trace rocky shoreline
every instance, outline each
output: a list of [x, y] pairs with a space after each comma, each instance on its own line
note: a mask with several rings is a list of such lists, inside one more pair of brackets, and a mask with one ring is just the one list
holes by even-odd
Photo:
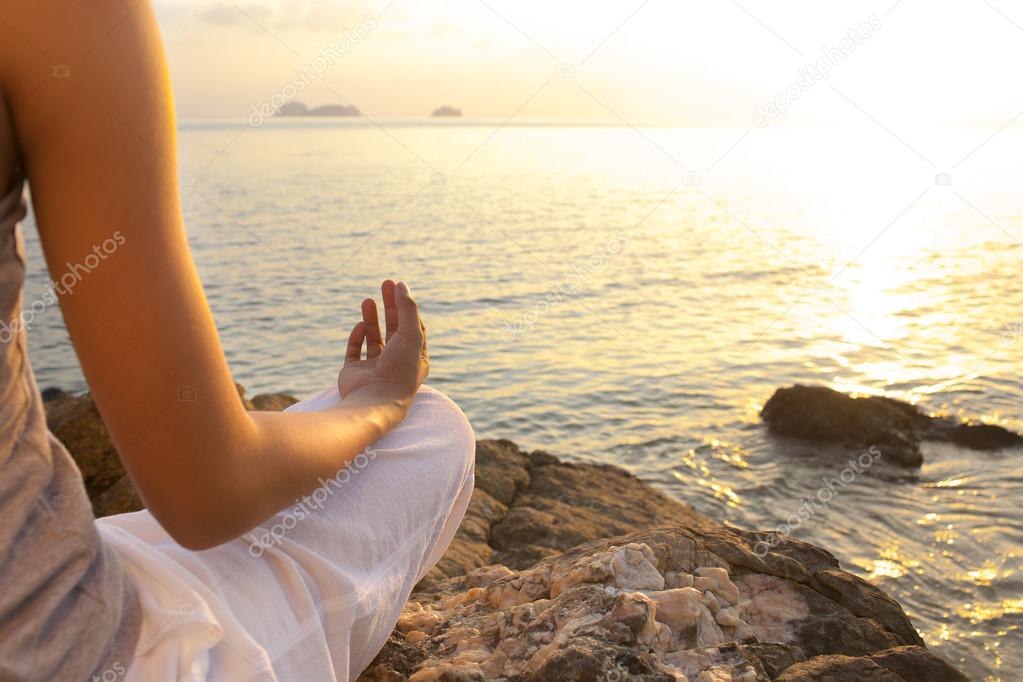
[[[752, 532], [726, 527], [650, 487], [622, 469], [608, 465], [567, 463], [545, 452], [526, 453], [507, 440], [480, 440], [477, 444], [476, 488], [464, 521], [444, 557], [416, 588], [387, 644], [361, 678], [361, 682], [490, 680], [636, 680], [718, 682], [808, 681], [957, 682], [968, 678], [928, 651], [901, 607], [881, 590], [843, 570], [828, 551], [774, 532]], [[71, 396], [51, 389], [45, 393], [49, 427], [76, 458], [98, 517], [140, 509], [142, 504], [123, 469], [90, 396]], [[247, 400], [240, 386], [238, 395], [248, 409], [279, 410], [296, 401], [290, 395], [266, 394]], [[757, 546], [771, 546], [768, 553], [754, 551]]]

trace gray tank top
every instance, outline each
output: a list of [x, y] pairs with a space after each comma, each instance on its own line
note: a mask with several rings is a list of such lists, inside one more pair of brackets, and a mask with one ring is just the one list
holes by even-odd
[[24, 278], [24, 250], [18, 222], [26, 215], [20, 178], [13, 187], [0, 187], [0, 682], [107, 680], [121, 680], [131, 661], [139, 631], [140, 616], [137, 596], [116, 555], [100, 540], [80, 472], [61, 443], [48, 431], [42, 401], [28, 359], [21, 301]]

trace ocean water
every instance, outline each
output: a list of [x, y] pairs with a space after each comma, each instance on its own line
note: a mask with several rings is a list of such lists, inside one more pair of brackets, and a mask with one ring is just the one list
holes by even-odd
[[[757, 413], [775, 388], [801, 382], [912, 400], [927, 410], [979, 418], [1023, 431], [1023, 286], [1023, 196], [1018, 191], [1023, 135], [1007, 130], [885, 131], [867, 120], [855, 128], [718, 130], [574, 126], [541, 121], [289, 120], [252, 128], [243, 121], [185, 122], [180, 130], [183, 211], [194, 254], [236, 378], [250, 390], [307, 393], [332, 383], [360, 303], [386, 276], [407, 279], [422, 304], [431, 342], [431, 382], [461, 404], [480, 437], [501, 437], [577, 460], [615, 463], [718, 519], [747, 528], [778, 528], [842, 471], [852, 453], [770, 436]], [[860, 473], [791, 534], [831, 550], [847, 568], [899, 599], [929, 646], [978, 680], [1013, 680], [1023, 666], [1023, 450], [987, 453], [925, 443], [923, 468], [910, 472], [879, 461]], [[58, 312], [40, 314], [29, 332], [39, 384], [85, 389]], [[27, 228], [32, 271], [26, 296], [35, 296], [45, 283], [35, 232]]]

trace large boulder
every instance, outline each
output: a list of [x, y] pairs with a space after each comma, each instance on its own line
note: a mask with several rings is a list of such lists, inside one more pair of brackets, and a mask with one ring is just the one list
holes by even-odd
[[654, 490], [626, 471], [610, 465], [565, 462], [539, 450], [528, 455], [508, 440], [479, 440], [476, 449], [476, 485], [466, 515], [452, 544], [442, 559], [420, 584], [425, 586], [447, 577], [461, 575], [481, 566], [497, 563], [516, 569], [528, 568], [540, 560], [584, 542], [672, 523], [711, 528], [717, 524], [688, 505]]
[[477, 569], [464, 576], [441, 581], [414, 594], [386, 645], [360, 682], [495, 680], [529, 682], [572, 680], [626, 680], [724, 682], [759, 682], [769, 680], [888, 680], [892, 682], [959, 681], [967, 679], [928, 651], [899, 605], [871, 584], [841, 570], [836, 559], [826, 551], [790, 538], [771, 538], [775, 548], [762, 558], [753, 548], [768, 535], [731, 529], [673, 526], [587, 543], [518, 572], [499, 565]]
[[924, 461], [919, 447], [921, 440], [944, 441], [975, 449], [990, 450], [1023, 445], [1023, 437], [1000, 426], [928, 415], [909, 403], [881, 396], [853, 397], [823, 386], [794, 386], [776, 390], [760, 412], [772, 433], [857, 448], [877, 447], [885, 461], [909, 467], [919, 467]]
[[49, 429], [69, 451], [81, 472], [86, 490], [92, 503], [94, 513], [97, 517], [140, 510], [144, 506], [124, 468], [90, 393], [76, 396], [50, 389], [46, 393], [47, 400], [44, 405]]

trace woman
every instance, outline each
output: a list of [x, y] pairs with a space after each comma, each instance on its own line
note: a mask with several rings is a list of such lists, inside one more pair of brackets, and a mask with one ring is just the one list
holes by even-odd
[[[383, 282], [384, 333], [373, 300], [362, 303], [362, 320], [352, 328], [337, 385], [281, 414], [243, 411], [185, 240], [178, 200], [174, 120], [162, 48], [151, 6], [138, 0], [5, 2], [0, 12], [0, 300], [5, 328], [0, 353], [0, 680], [342, 680], [355, 678], [385, 642], [413, 585], [438, 560], [458, 526], [472, 490], [474, 439], [466, 419], [449, 399], [421, 385], [428, 371], [425, 328], [407, 285]], [[47, 431], [40, 397], [28, 362], [21, 292], [25, 265], [16, 223], [24, 216], [23, 181], [28, 184], [51, 277], [57, 283], [61, 308], [87, 381], [122, 460], [146, 505], [146, 511], [94, 521], [78, 470], [63, 448]]]

